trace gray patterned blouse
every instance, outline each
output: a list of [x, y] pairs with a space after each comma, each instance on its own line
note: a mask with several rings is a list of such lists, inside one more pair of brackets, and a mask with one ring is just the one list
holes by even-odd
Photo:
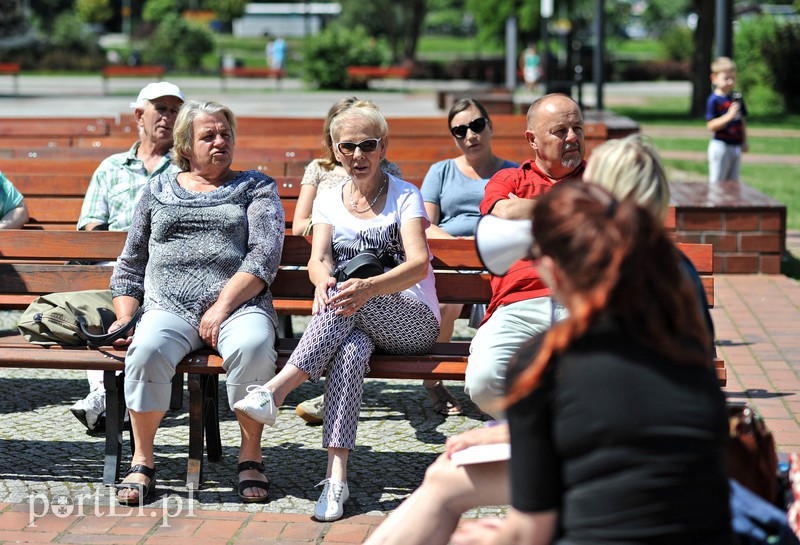
[[175, 174], [165, 173], [150, 180], [138, 204], [123, 251], [117, 261], [111, 280], [111, 290], [114, 297], [125, 295], [137, 298], [146, 310], [159, 309], [178, 315], [197, 328], [203, 315], [216, 301], [222, 289], [236, 272], [246, 272], [263, 280], [267, 286], [259, 295], [243, 304], [230, 315], [258, 312], [268, 315], [277, 326], [277, 319], [269, 288], [276, 274], [281, 257], [285, 227], [284, 211], [273, 179], [258, 171], [252, 170], [242, 172], [227, 184], [209, 192], [192, 192], [179, 186]]

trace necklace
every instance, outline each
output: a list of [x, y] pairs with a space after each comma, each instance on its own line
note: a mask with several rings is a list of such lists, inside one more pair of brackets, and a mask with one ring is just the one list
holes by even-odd
[[379, 190], [374, 198], [369, 204], [367, 208], [362, 210], [358, 210], [355, 203], [354, 194], [354, 183], [351, 179], [351, 185], [349, 198], [352, 211], [358, 214], [362, 214], [368, 212], [375, 204], [380, 197], [384, 190], [387, 185], [388, 179], [384, 172], [382, 181], [381, 186]]

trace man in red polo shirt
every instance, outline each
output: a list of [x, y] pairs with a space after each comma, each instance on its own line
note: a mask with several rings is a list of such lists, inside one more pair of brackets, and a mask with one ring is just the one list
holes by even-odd
[[[520, 260], [513, 265], [505, 276], [490, 278], [493, 294], [484, 319], [471, 344], [466, 376], [465, 391], [481, 410], [496, 418], [502, 418], [504, 412], [499, 403], [505, 395], [505, 377], [507, 365], [519, 347], [526, 341], [544, 332], [554, 320], [563, 317], [564, 309], [551, 301], [550, 293], [531, 260]], [[482, 214], [490, 214], [507, 219], [530, 219], [537, 198], [557, 183], [571, 179], [581, 179], [585, 165], [584, 152], [583, 118], [579, 106], [569, 97], [562, 94], [550, 94], [537, 99], [528, 110], [525, 136], [534, 153], [534, 158], [523, 163], [520, 167], [501, 170], [494, 175], [488, 183], [480, 207]]]

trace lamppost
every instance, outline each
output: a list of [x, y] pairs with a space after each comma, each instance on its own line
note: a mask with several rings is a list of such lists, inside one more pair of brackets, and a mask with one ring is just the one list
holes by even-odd
[[548, 30], [548, 23], [553, 14], [553, 0], [541, 0], [540, 6], [541, 24], [541, 32], [543, 47], [543, 53], [540, 61], [542, 65], [542, 74], [543, 74], [546, 88], [549, 84], [551, 71], [550, 68], [550, 48]]
[[127, 38], [130, 43], [131, 36], [131, 0], [122, 0], [122, 6], [121, 10], [122, 20], [122, 32]]

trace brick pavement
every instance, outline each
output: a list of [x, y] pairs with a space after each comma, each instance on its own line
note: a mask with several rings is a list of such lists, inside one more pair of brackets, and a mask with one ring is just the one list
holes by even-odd
[[[80, 373], [68, 371], [40, 371], [0, 370], [0, 391], [16, 393], [0, 397], [0, 544], [16, 542], [37, 543], [96, 543], [166, 545], [190, 543], [241, 545], [249, 544], [360, 543], [375, 524], [409, 494], [439, 451], [445, 436], [480, 425], [482, 419], [454, 383], [454, 391], [468, 408], [466, 416], [444, 419], [429, 412], [421, 385], [412, 381], [367, 381], [359, 433], [359, 448], [351, 458], [352, 499], [347, 503], [344, 519], [333, 523], [315, 523], [309, 516], [318, 491], [313, 488], [324, 472], [325, 456], [319, 446], [320, 428], [307, 426], [290, 412], [292, 404], [319, 391], [319, 386], [303, 385], [289, 400], [281, 412], [276, 430], [265, 432], [264, 448], [272, 484], [271, 502], [263, 506], [239, 504], [235, 491], [236, 428], [231, 414], [222, 417], [224, 462], [206, 465], [206, 486], [191, 500], [183, 484], [186, 449], [186, 413], [170, 413], [158, 438], [159, 498], [141, 512], [110, 506], [107, 489], [101, 486], [102, 438], [86, 435], [66, 409], [87, 387]], [[800, 450], [800, 336], [796, 333], [800, 322], [800, 285], [794, 280], [778, 275], [716, 275], [716, 305], [712, 312], [721, 356], [725, 359], [728, 371], [727, 395], [732, 399], [747, 399], [764, 415], [781, 451]], [[497, 514], [503, 509], [489, 508], [471, 512], [466, 516]], [[82, 514], [75, 503], [82, 494], [88, 496]]]
[[[188, 432], [185, 412], [169, 413], [157, 440], [159, 496], [143, 511], [116, 507], [101, 483], [103, 438], [85, 434], [66, 408], [85, 394], [86, 386], [82, 373], [69, 371], [26, 371], [0, 368], [0, 466], [0, 543], [38, 543], [183, 545], [193, 543], [240, 545], [250, 544], [361, 543], [370, 530], [420, 483], [426, 467], [441, 450], [445, 437], [481, 425], [483, 418], [466, 400], [457, 383], [452, 389], [468, 409], [464, 416], [446, 419], [431, 413], [421, 385], [412, 381], [367, 381], [361, 418], [358, 449], [351, 457], [351, 497], [342, 520], [332, 523], [315, 523], [309, 516], [319, 491], [313, 487], [323, 476], [326, 458], [320, 446], [320, 428], [307, 426], [292, 414], [291, 405], [320, 392], [320, 386], [304, 385], [289, 398], [275, 429], [265, 432], [264, 451], [272, 486], [271, 501], [265, 505], [241, 505], [235, 491], [235, 467], [238, 432], [232, 414], [225, 408], [222, 417], [223, 462], [205, 465], [205, 486], [192, 498], [183, 485]], [[721, 357], [727, 362], [729, 398], [748, 400], [765, 416], [781, 451], [800, 450], [800, 341], [796, 332], [800, 317], [800, 285], [784, 276], [716, 276], [714, 318]], [[275, 115], [291, 103], [306, 115], [323, 115], [335, 97], [327, 93], [298, 94], [296, 90], [219, 93], [209, 81], [185, 81], [187, 89], [231, 105], [241, 115]], [[29, 78], [32, 89], [75, 87], [66, 97], [6, 97], [0, 105], [1, 115], [29, 115], [32, 107], [43, 115], [85, 115], [85, 102], [87, 79], [59, 80], [57, 87]], [[364, 92], [390, 114], [441, 115], [429, 94]], [[94, 98], [93, 107], [100, 105], [113, 114], [121, 111], [122, 95]], [[467, 517], [501, 513], [503, 508], [486, 508], [467, 513]], [[786, 245], [800, 238], [790, 232]], [[84, 509], [75, 506], [84, 496]], [[670, 91], [685, 96], [683, 88]]]

